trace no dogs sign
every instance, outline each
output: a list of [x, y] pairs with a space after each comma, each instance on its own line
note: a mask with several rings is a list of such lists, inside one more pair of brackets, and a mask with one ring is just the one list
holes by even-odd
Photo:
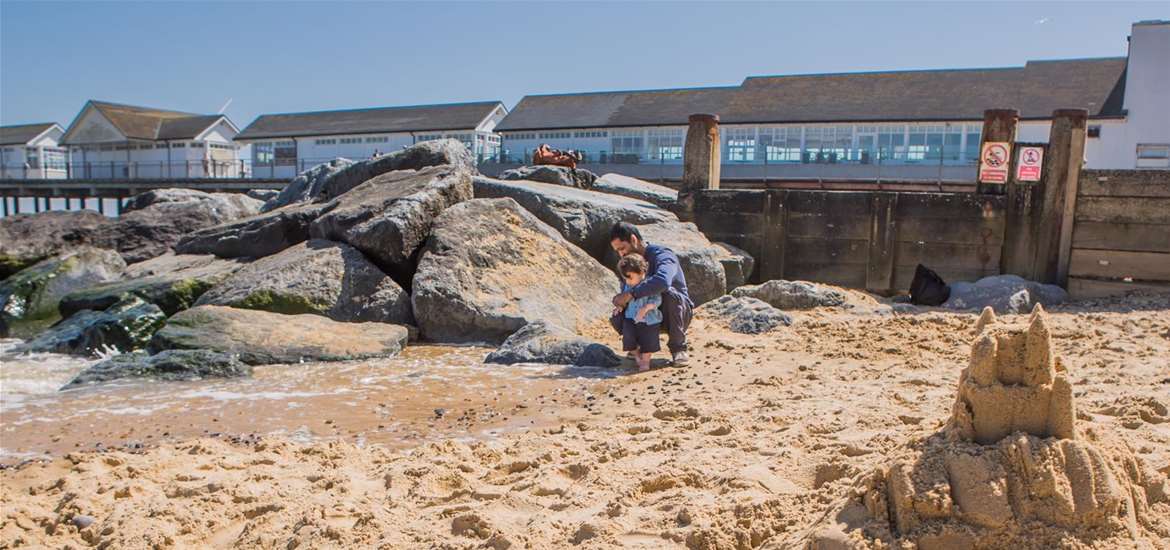
[[1036, 182], [1040, 181], [1042, 166], [1044, 149], [1041, 147], [1028, 146], [1020, 148], [1019, 157], [1017, 164], [1016, 181]]
[[982, 147], [980, 165], [978, 177], [980, 183], [988, 183], [1003, 184], [1007, 182], [1009, 172], [1010, 144], [1006, 142], [985, 142]]

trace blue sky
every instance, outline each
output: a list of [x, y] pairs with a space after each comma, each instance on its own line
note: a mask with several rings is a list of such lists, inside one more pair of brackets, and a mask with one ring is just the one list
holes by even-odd
[[226, 112], [241, 128], [263, 113], [500, 99], [511, 108], [524, 94], [723, 85], [735, 85], [748, 75], [907, 69], [1018, 66], [1030, 59], [1124, 56], [1130, 23], [1144, 19], [1170, 19], [1168, 3], [993, 3], [728, 3], [331, 3], [292, 2], [234, 3], [20, 2], [0, 1], [0, 125], [53, 120], [67, 126], [88, 98], [212, 114], [230, 100]]

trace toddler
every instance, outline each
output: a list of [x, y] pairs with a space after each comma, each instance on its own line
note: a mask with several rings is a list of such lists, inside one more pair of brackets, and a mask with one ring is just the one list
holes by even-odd
[[[623, 321], [623, 350], [632, 352], [640, 371], [649, 371], [652, 353], [660, 351], [659, 331], [662, 320], [662, 314], [659, 308], [662, 302], [661, 295], [656, 294], [631, 300], [626, 306]], [[618, 269], [623, 281], [623, 292], [627, 292], [642, 281], [647, 276], [648, 264], [641, 255], [633, 254], [622, 257], [618, 264]]]

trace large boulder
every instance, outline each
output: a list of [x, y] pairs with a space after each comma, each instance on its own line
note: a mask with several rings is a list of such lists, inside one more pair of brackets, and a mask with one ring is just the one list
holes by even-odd
[[174, 248], [178, 254], [211, 254], [223, 258], [260, 257], [274, 254], [290, 246], [309, 240], [309, 224], [320, 215], [329, 205], [308, 203], [310, 204], [293, 204], [264, 213], [197, 231], [181, 239]]
[[749, 297], [739, 297], [724, 295], [704, 305], [697, 309], [697, 313], [709, 315], [724, 321], [732, 332], [747, 334], [759, 334], [771, 331], [781, 326], [791, 325], [791, 319], [787, 314], [760, 300]]
[[375, 177], [395, 171], [418, 170], [435, 166], [448, 166], [453, 169], [471, 174], [477, 173], [475, 161], [471, 154], [462, 143], [457, 140], [449, 138], [418, 143], [400, 150], [363, 161], [355, 163], [327, 179], [323, 184], [320, 194], [314, 199], [319, 202], [331, 200], [344, 194]]
[[609, 235], [613, 225], [619, 222], [628, 222], [638, 225], [664, 222], [677, 221], [677, 216], [650, 203], [634, 199], [546, 183], [526, 181], [506, 181], [484, 177], [475, 177], [474, 182], [476, 198], [510, 198], [514, 200], [542, 221], [557, 230], [565, 239], [581, 248], [598, 261], [606, 261], [611, 248]]
[[98, 229], [94, 236], [94, 245], [118, 250], [128, 263], [138, 262], [167, 253], [184, 237], [195, 231], [225, 223], [256, 214], [263, 203], [244, 194], [212, 193], [182, 189], [161, 189], [141, 194], [130, 199], [121, 216], [113, 223]]
[[803, 281], [771, 280], [759, 285], [742, 286], [731, 291], [731, 295], [739, 297], [749, 297], [761, 300], [781, 310], [806, 310], [821, 307], [838, 307], [846, 304], [847, 296], [840, 290], [824, 285]]
[[530, 322], [542, 320], [573, 330], [594, 320], [608, 317], [612, 307], [609, 299], [620, 290], [616, 276], [511, 199], [474, 199], [449, 208], [436, 219], [434, 228], [424, 248], [414, 278], [412, 299], [415, 317], [424, 336], [434, 341], [455, 342], [483, 341], [499, 343]]
[[224, 378], [248, 376], [252, 373], [252, 367], [239, 361], [235, 356], [206, 350], [169, 350], [153, 355], [139, 352], [119, 354], [85, 369], [60, 389], [63, 390], [72, 389], [80, 386], [130, 378], [146, 378], [164, 381], [193, 380], [211, 378]]
[[951, 291], [948, 300], [941, 305], [945, 308], [959, 310], [979, 310], [989, 306], [997, 313], [1027, 313], [1037, 304], [1048, 306], [1063, 303], [1068, 297], [1068, 293], [1060, 286], [1030, 281], [1016, 275], [998, 275], [982, 278], [974, 283], [964, 282], [953, 282], [949, 284]]
[[523, 166], [505, 171], [499, 175], [499, 180], [518, 180], [533, 181], [590, 190], [598, 176], [585, 169], [574, 169], [562, 166], [546, 165], [537, 165], [533, 166]]
[[407, 286], [414, 271], [414, 254], [426, 239], [436, 216], [452, 205], [472, 198], [471, 174], [466, 168], [456, 165], [427, 166], [419, 170], [397, 170], [380, 175], [366, 181], [333, 200], [330, 209], [310, 224], [310, 235], [314, 238], [344, 242], [363, 252], [377, 265]]
[[65, 295], [60, 301], [59, 308], [62, 317], [68, 317], [81, 310], [102, 310], [129, 296], [135, 296], [145, 301], [157, 305], [167, 316], [192, 306], [202, 294], [225, 279], [246, 264], [237, 260], [221, 259], [211, 255], [176, 255], [169, 253], [127, 267], [123, 279], [91, 286]]
[[312, 240], [291, 247], [274, 255], [254, 261], [233, 274], [199, 298], [197, 305], [219, 305], [289, 314], [311, 313], [325, 316], [337, 321], [363, 321], [394, 323], [412, 323], [409, 294], [355, 249], [345, 244], [319, 240]]
[[[727, 280], [723, 260], [729, 254], [723, 249], [710, 242], [694, 223], [671, 221], [637, 226], [645, 242], [667, 247], [678, 256], [686, 281], [690, 298], [695, 305], [700, 305], [727, 293]], [[618, 259], [617, 254], [610, 249], [607, 254], [606, 265], [616, 267]]]
[[[280, 190], [270, 189], [257, 189], [253, 188], [246, 192], [246, 196], [259, 200], [266, 203], [280, 195]], [[261, 212], [266, 211], [262, 205]]]
[[166, 316], [159, 308], [136, 297], [129, 297], [101, 311], [83, 310], [60, 322], [26, 342], [17, 346], [14, 351], [19, 353], [34, 352], [50, 352], [89, 355], [99, 351], [113, 349], [127, 351], [144, 348], [149, 342], [152, 336], [166, 322]]
[[343, 170], [353, 165], [354, 162], [344, 158], [337, 158], [313, 167], [299, 174], [290, 182], [274, 197], [267, 200], [261, 209], [262, 212], [268, 212], [292, 204], [310, 201], [320, 195], [326, 181], [333, 177]]
[[729, 292], [748, 283], [755, 268], [755, 260], [748, 252], [727, 243], [717, 242], [714, 245], [725, 251], [720, 256], [720, 261], [723, 265], [727, 284], [727, 288]]
[[207, 305], [184, 310], [168, 319], [166, 325], [155, 334], [150, 344], [150, 350], [155, 353], [170, 349], [203, 349], [236, 355], [245, 363], [252, 365], [295, 363], [305, 361], [339, 361], [393, 356], [402, 350], [408, 340], [408, 330], [404, 326], [378, 323], [339, 323], [318, 315], [286, 315], [262, 311]]
[[0, 281], [42, 260], [91, 242], [94, 232], [98, 229], [112, 223], [112, 219], [90, 210], [76, 211], [54, 211], [35, 214], [18, 214], [0, 218]]
[[56, 316], [59, 302], [66, 294], [99, 283], [114, 280], [120, 277], [127, 265], [115, 251], [84, 246], [56, 257], [46, 259], [11, 276], [0, 283], [0, 316], [7, 317], [9, 321], [51, 318]]
[[584, 338], [564, 328], [541, 321], [536, 321], [526, 325], [506, 339], [500, 347], [486, 356], [485, 363], [507, 364], [528, 363], [537, 363], [599, 367], [613, 367], [621, 364], [621, 358], [608, 346]]
[[668, 208], [677, 203], [678, 193], [675, 189], [631, 177], [613, 173], [608, 173], [596, 179], [591, 190], [625, 196], [656, 204]]

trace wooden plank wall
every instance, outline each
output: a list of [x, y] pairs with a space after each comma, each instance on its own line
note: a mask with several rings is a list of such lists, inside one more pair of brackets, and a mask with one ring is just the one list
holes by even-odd
[[971, 280], [999, 273], [999, 258], [1004, 236], [1005, 199], [1000, 196], [979, 196], [969, 193], [790, 190], [706, 190], [695, 196], [694, 221], [712, 241], [728, 242], [745, 250], [757, 259], [753, 282], [774, 279], [807, 280], [886, 293], [907, 291], [917, 263], [923, 263], [948, 280]]
[[1074, 297], [1087, 298], [1117, 294], [1136, 289], [1170, 290], [1170, 173], [1153, 170], [1083, 170], [1080, 176], [1069, 263], [1068, 289]]

